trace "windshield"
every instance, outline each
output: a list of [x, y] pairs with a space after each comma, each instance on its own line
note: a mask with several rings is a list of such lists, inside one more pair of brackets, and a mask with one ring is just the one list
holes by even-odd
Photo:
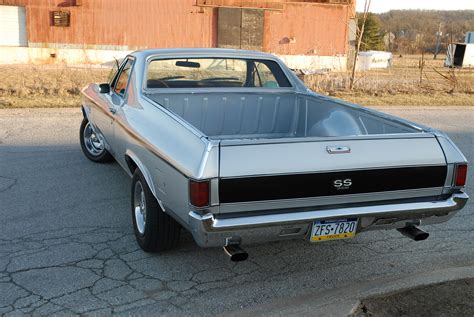
[[291, 87], [291, 84], [281, 68], [276, 62], [268, 60], [234, 59], [226, 58], [199, 58], [195, 59], [177, 59], [155, 60], [151, 61], [148, 68], [147, 77], [147, 88], [199, 88], [222, 87], [253, 87], [268, 88]]

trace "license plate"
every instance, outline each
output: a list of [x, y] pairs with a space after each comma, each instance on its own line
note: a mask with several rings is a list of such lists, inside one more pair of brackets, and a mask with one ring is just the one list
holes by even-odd
[[329, 220], [319, 221], [314, 221], [311, 233], [310, 242], [317, 242], [331, 240], [344, 239], [353, 238], [356, 234], [358, 219], [356, 218], [352, 218], [348, 219]]

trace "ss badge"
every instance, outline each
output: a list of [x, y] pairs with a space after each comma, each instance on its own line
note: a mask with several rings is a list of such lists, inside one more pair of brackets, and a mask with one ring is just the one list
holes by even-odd
[[333, 184], [336, 189], [339, 190], [345, 190], [349, 189], [352, 184], [352, 180], [350, 179], [337, 179], [339, 180], [334, 180]]

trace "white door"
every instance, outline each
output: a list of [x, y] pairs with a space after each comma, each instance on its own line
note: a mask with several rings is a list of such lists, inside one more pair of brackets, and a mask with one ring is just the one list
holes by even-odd
[[6, 6], [0, 5], [0, 46], [28, 46], [26, 30], [26, 16], [24, 7], [14, 6]]

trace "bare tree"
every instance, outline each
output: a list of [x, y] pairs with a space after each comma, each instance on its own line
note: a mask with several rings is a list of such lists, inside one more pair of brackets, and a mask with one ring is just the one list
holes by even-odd
[[357, 41], [354, 59], [353, 62], [351, 75], [350, 80], [350, 87], [349, 85], [350, 90], [352, 90], [354, 85], [356, 68], [358, 56], [360, 49], [361, 44], [367, 18], [370, 9], [371, 1], [372, 0], [365, 0], [364, 7], [364, 9], [362, 19], [363, 19], [360, 29], [357, 25]]

